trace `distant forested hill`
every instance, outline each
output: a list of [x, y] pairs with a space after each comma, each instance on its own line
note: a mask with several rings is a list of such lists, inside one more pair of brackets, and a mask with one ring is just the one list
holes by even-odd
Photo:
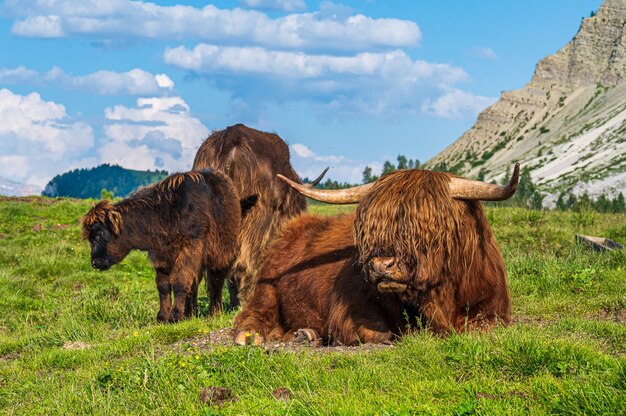
[[112, 192], [115, 197], [124, 197], [141, 186], [149, 185], [162, 179], [169, 174], [165, 171], [139, 171], [126, 169], [116, 165], [103, 164], [94, 168], [84, 169], [77, 169], [55, 176], [46, 186], [42, 194], [43, 196], [56, 197], [92, 198], [100, 198], [102, 189]]

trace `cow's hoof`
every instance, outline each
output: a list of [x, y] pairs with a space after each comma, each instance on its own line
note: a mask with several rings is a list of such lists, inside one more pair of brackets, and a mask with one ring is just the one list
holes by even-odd
[[163, 323], [165, 323], [170, 322], [171, 316], [170, 318], [170, 314], [162, 311], [159, 311], [157, 315], [157, 321]]
[[317, 345], [322, 341], [318, 333], [314, 330], [310, 328], [301, 328], [296, 331], [294, 335], [294, 341], [299, 342], [304, 342], [312, 344]]
[[254, 346], [263, 345], [264, 341], [263, 337], [259, 333], [255, 332], [243, 331], [238, 332], [234, 338], [234, 342], [239, 345], [243, 346], [248, 345], [256, 345]]

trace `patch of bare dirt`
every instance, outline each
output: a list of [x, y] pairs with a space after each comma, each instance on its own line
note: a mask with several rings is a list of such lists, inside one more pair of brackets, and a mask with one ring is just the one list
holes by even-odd
[[[332, 346], [317, 346], [305, 340], [299, 339], [295, 339], [287, 342], [280, 341], [270, 342], [258, 347], [264, 349], [269, 352], [291, 352], [308, 351], [316, 353], [343, 352], [350, 353], [368, 351], [375, 351], [393, 348], [393, 344], [376, 344], [370, 343], [353, 346], [346, 346], [342, 345]], [[223, 347], [244, 348], [235, 344], [233, 340], [233, 328], [223, 328], [218, 330], [191, 338], [183, 340], [171, 345], [171, 349], [182, 354], [186, 354], [207, 352], [219, 347]]]
[[64, 343], [63, 348], [63, 349], [68, 350], [79, 350], [86, 349], [91, 347], [92, 346], [84, 342], [78, 341], [69, 341]]
[[0, 362], [9, 362], [17, 359], [21, 357], [21, 354], [16, 352], [11, 352], [13, 353], [9, 353], [2, 356], [0, 356]]
[[626, 307], [605, 307], [598, 313], [597, 317], [601, 320], [610, 321], [625, 324], [626, 322]]
[[287, 388], [283, 387], [279, 387], [272, 392], [272, 396], [277, 400], [280, 401], [287, 402], [293, 398], [293, 393]]
[[[67, 224], [56, 224], [51, 226], [47, 227], [47, 229], [54, 230], [65, 230], [70, 226]], [[37, 232], [44, 231], [42, 230], [46, 229], [43, 224], [39, 223], [32, 227], [32, 231]]]
[[556, 320], [549, 320], [542, 318], [519, 315], [513, 317], [511, 323], [512, 325], [519, 324], [525, 324], [540, 327], [544, 327], [548, 325], [556, 322]]
[[210, 406], [221, 406], [228, 402], [234, 402], [239, 400], [239, 398], [233, 395], [231, 389], [225, 387], [217, 386], [210, 386], [203, 389], [200, 394], [200, 400], [206, 404]]

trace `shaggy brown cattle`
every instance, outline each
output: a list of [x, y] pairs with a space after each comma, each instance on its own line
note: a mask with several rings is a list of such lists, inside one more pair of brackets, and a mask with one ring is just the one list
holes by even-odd
[[343, 191], [325, 191], [312, 189], [290, 182], [293, 187], [312, 198], [335, 203], [360, 202], [356, 214], [331, 218], [303, 216], [292, 221], [268, 251], [249, 303], [235, 320], [235, 341], [240, 344], [276, 339], [288, 339], [301, 328], [310, 340], [319, 334], [325, 342], [353, 343], [388, 341], [409, 325], [414, 325], [413, 316], [436, 332], [459, 331], [492, 325], [497, 322], [507, 323], [510, 319], [510, 302], [504, 265], [478, 199], [499, 200], [509, 198], [516, 190], [519, 169], [517, 165], [508, 186], [500, 186], [462, 179], [449, 174], [417, 170], [404, 170], [388, 174], [375, 183]]
[[[200, 147], [196, 155], [193, 166], [194, 170], [212, 167], [220, 169], [230, 177], [240, 195], [256, 194], [260, 197], [255, 208], [243, 221], [239, 238], [239, 252], [230, 272], [229, 287], [231, 306], [236, 307], [240, 301], [245, 302], [249, 294], [254, 277], [259, 268], [264, 250], [287, 220], [306, 210], [306, 200], [304, 196], [294, 192], [284, 183], [276, 178], [277, 173], [282, 173], [299, 184], [300, 180], [289, 162], [289, 148], [278, 135], [259, 131], [241, 124], [237, 124], [211, 134]], [[316, 181], [321, 180], [322, 175]]]
[[352, 234], [355, 215], [351, 214], [334, 217], [325, 217], [305, 215], [292, 219], [269, 247], [250, 299], [242, 311], [235, 319], [235, 341], [239, 344], [253, 343], [258, 344], [268, 340], [290, 340], [297, 330], [311, 342], [320, 337], [325, 344], [337, 343], [349, 345], [359, 342], [385, 342], [400, 334], [407, 324], [398, 295], [378, 292], [375, 287], [366, 281], [358, 264], [358, 254]]
[[[256, 195], [240, 201], [238, 194], [229, 178], [221, 172], [214, 170], [173, 174], [157, 184], [141, 189], [129, 197], [113, 205], [105, 200], [100, 202], [86, 214], [83, 220], [82, 237], [90, 241], [92, 266], [103, 271], [123, 260], [132, 249], [147, 251], [150, 260], [156, 271], [156, 282], [160, 300], [160, 307], [157, 317], [158, 321], [177, 321], [194, 313], [197, 308], [197, 288], [204, 270], [225, 270], [233, 260], [237, 252], [237, 240], [243, 215], [256, 202]], [[221, 309], [221, 298], [225, 273], [214, 273], [207, 285], [210, 297], [210, 310], [212, 314]], [[170, 296], [173, 291], [174, 298], [173, 306]]]

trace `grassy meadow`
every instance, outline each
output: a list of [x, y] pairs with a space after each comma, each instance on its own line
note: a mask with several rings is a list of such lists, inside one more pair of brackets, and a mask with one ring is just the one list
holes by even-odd
[[[136, 252], [105, 273], [90, 268], [88, 244], [80, 239], [79, 220], [93, 202], [39, 198], [31, 200], [0, 199], [0, 414], [49, 415], [86, 414], [202, 414], [393, 415], [426, 414], [459, 415], [626, 414], [626, 251], [605, 253], [590, 252], [574, 243], [575, 233], [606, 236], [626, 244], [626, 214], [611, 214], [530, 211], [512, 208], [487, 208], [488, 216], [506, 262], [514, 307], [514, 324], [488, 333], [461, 334], [440, 338], [424, 331], [408, 335], [391, 347], [324, 352], [320, 349], [281, 351], [220, 345], [199, 348], [192, 342], [232, 323], [233, 312], [212, 318], [206, 316], [207, 298], [201, 289], [201, 317], [169, 326], [157, 323], [158, 298], [153, 273], [144, 253]], [[202, 389], [211, 386], [225, 387], [232, 391], [232, 400], [207, 406], [200, 398]], [[325, 215], [352, 208], [313, 205], [310, 210]], [[292, 397], [278, 401], [271, 393], [282, 387], [292, 392]]]

